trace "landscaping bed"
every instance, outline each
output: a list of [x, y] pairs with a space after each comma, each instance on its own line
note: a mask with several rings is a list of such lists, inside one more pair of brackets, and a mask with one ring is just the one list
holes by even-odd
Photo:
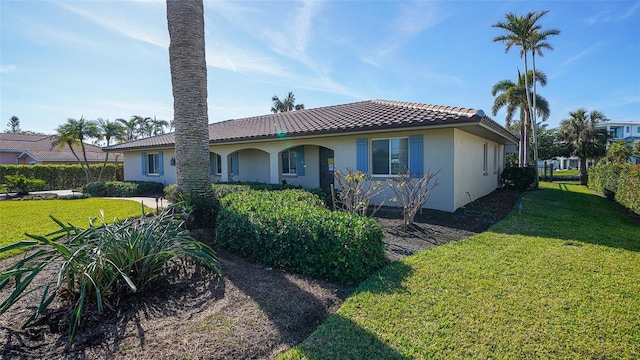
[[[107, 310], [104, 315], [94, 314], [77, 333], [74, 346], [65, 353], [67, 314], [59, 311], [49, 313], [27, 329], [20, 331], [21, 320], [29, 316], [29, 306], [37, 305], [37, 294], [33, 294], [33, 301], [14, 307], [0, 318], [0, 338], [3, 344], [0, 350], [3, 358], [20, 358], [29, 359], [70, 357], [84, 359], [115, 358], [199, 359], [236, 358], [248, 359], [271, 358], [303, 340], [319, 325], [339, 308], [343, 301], [356, 288], [343, 286], [289, 274], [257, 264], [253, 264], [218, 249], [223, 275], [221, 280], [191, 267], [179, 270], [190, 272], [183, 280], [163, 280], [157, 283], [151, 291], [124, 299], [117, 313]], [[416, 223], [405, 232], [398, 209], [383, 208], [375, 215], [384, 230], [388, 257], [393, 260], [426, 248], [467, 237], [484, 231], [507, 215], [514, 207], [521, 192], [510, 190], [499, 190], [470, 204], [454, 213], [427, 210], [416, 216]], [[206, 243], [211, 243], [212, 232], [196, 231], [194, 237]], [[0, 268], [5, 268], [7, 263], [0, 263]], [[3, 300], [7, 294], [0, 294]]]

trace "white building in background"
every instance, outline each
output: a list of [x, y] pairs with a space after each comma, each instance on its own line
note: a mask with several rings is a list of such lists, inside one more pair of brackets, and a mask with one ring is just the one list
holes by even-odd
[[[620, 140], [629, 141], [632, 146], [634, 146], [636, 142], [640, 142], [640, 122], [626, 121], [605, 121], [607, 122], [602, 122], [595, 127], [606, 130], [609, 135], [608, 144]], [[580, 165], [580, 161], [578, 157], [573, 156], [571, 157], [558, 157], [552, 160], [546, 160], [547, 164], [553, 164], [555, 169], [559, 169], [563, 170], [568, 169], [578, 169]], [[632, 156], [630, 160], [633, 163], [640, 164], [640, 157]], [[594, 160], [588, 159], [587, 167], [594, 165]], [[540, 161], [541, 167], [543, 162]]]

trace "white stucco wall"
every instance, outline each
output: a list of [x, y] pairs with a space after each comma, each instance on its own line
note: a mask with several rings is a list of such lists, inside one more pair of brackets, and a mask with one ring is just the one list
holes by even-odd
[[[496, 143], [460, 130], [454, 129], [454, 161], [456, 165], [454, 173], [454, 207], [457, 208], [490, 193], [496, 189], [498, 185], [499, 171], [494, 171], [493, 146], [498, 145], [498, 167], [501, 167], [503, 152], [503, 147]], [[487, 143], [487, 174], [483, 173], [484, 155], [484, 144]]]
[[160, 182], [166, 185], [172, 184], [176, 182], [176, 173], [175, 166], [170, 164], [171, 160], [175, 155], [175, 150], [170, 148], [169, 149], [145, 150], [144, 152], [148, 154], [162, 152], [163, 154], [163, 164], [164, 174], [163, 176], [155, 175], [143, 175], [142, 168], [141, 155], [143, 151], [124, 152], [123, 160], [124, 172], [124, 180], [151, 181]]
[[[242, 144], [216, 144], [210, 146], [210, 151], [220, 155], [223, 172], [220, 176], [216, 175], [211, 176], [212, 181], [230, 181], [230, 155], [238, 151], [239, 174], [232, 177], [233, 181], [254, 181], [270, 183], [281, 183], [284, 178], [288, 184], [300, 185], [306, 188], [314, 188], [319, 186], [319, 146], [334, 150], [335, 169], [345, 172], [347, 168], [357, 170], [356, 145], [357, 139], [366, 137], [369, 141], [369, 170], [371, 170], [371, 139], [406, 137], [416, 134], [423, 134], [423, 149], [424, 171], [439, 172], [437, 176], [438, 185], [433, 191], [425, 207], [445, 211], [452, 212], [469, 202], [496, 190], [504, 156], [504, 146], [458, 129], [448, 128], [374, 133], [366, 134], [299, 139], [282, 139]], [[143, 176], [141, 166], [141, 151], [124, 152], [124, 170], [125, 180], [136, 180], [159, 181], [167, 184], [176, 183], [175, 166], [170, 166], [170, 160], [174, 155], [174, 149], [163, 149], [164, 176]], [[297, 146], [304, 146], [305, 175], [301, 176], [286, 174], [282, 174], [281, 151]], [[487, 175], [483, 174], [483, 145], [486, 141], [488, 148]], [[499, 164], [494, 172], [494, 163], [493, 148], [497, 144]], [[381, 198], [392, 199], [393, 193], [388, 189]], [[377, 179], [386, 184], [386, 178], [382, 177]], [[393, 206], [396, 204], [386, 201], [387, 205]]]

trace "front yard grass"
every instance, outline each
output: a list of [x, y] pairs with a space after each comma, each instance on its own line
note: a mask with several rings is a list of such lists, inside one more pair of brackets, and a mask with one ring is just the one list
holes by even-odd
[[[133, 217], [140, 216], [142, 212], [141, 204], [135, 201], [114, 199], [88, 198], [90, 199], [64, 200], [37, 200], [15, 201], [0, 201], [0, 247], [28, 238], [23, 234], [27, 233], [43, 235], [60, 228], [49, 216], [52, 215], [64, 223], [69, 223], [81, 227], [88, 227], [89, 219], [93, 217], [101, 218], [100, 210], [104, 211], [105, 221], [112, 222], [116, 218], [122, 220]], [[18, 252], [8, 252], [0, 255], [0, 259], [16, 254]], [[150, 208], [145, 207], [145, 212], [150, 212]]]
[[337, 312], [300, 345], [280, 357], [284, 359], [366, 358], [371, 359], [542, 358], [640, 358], [640, 226], [628, 219], [606, 199], [592, 194], [584, 186], [556, 183], [541, 183], [542, 191], [525, 192], [514, 210], [507, 218], [484, 233], [465, 240], [433, 248], [393, 263], [364, 282]]

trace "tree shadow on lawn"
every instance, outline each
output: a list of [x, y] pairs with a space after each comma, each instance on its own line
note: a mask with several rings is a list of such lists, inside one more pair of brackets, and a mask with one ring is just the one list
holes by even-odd
[[553, 187], [541, 190], [524, 192], [511, 215], [501, 223], [491, 228], [492, 232], [568, 240], [566, 245], [574, 245], [573, 241], [601, 245], [633, 251], [640, 251], [640, 223], [610, 200], [595, 194], [574, 192], [569, 190], [565, 184], [559, 183]]

